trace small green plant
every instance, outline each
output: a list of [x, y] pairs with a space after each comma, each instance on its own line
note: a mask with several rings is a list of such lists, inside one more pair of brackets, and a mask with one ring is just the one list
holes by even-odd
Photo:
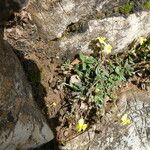
[[144, 1], [143, 8], [146, 9], [150, 9], [150, 0], [149, 0], [145, 2]]
[[[81, 53], [80, 52], [78, 56], [72, 63], [68, 61], [63, 64], [61, 68], [64, 74], [65, 78], [65, 85], [70, 88], [73, 92], [77, 92], [78, 94], [72, 99], [77, 100], [83, 100], [88, 102], [86, 103], [93, 103], [93, 102], [98, 106], [102, 106], [104, 101], [106, 100], [110, 100], [114, 99], [115, 95], [114, 93], [123, 82], [125, 82], [131, 77], [135, 74], [135, 70], [139, 69], [139, 64], [147, 61], [150, 60], [150, 47], [149, 40], [143, 37], [139, 37], [138, 43], [139, 43], [137, 47], [130, 50], [127, 54], [119, 56], [117, 55], [110, 55], [111, 49], [112, 49], [111, 45], [107, 42], [106, 38], [102, 37], [98, 37], [97, 39], [99, 51], [100, 55], [96, 56], [92, 55], [88, 55]], [[106, 49], [107, 45], [109, 45], [109, 49]], [[150, 68], [148, 67], [147, 71]]]
[[[112, 47], [111, 46], [107, 41], [106, 43], [106, 38], [105, 38], [99, 37], [101, 38], [97, 38], [99, 44], [101, 44], [102, 48], [100, 51], [102, 55], [95, 57], [91, 55], [89, 56], [82, 53], [79, 53], [77, 60], [78, 63], [72, 64], [73, 63], [68, 64], [68, 63], [63, 64], [62, 69], [66, 77], [65, 81], [69, 81], [68, 82], [64, 84], [71, 88], [74, 92], [78, 92], [78, 96], [74, 98], [79, 100], [82, 99], [87, 100], [88, 104], [89, 102], [93, 102], [100, 107], [103, 103], [105, 99], [113, 99], [114, 95], [114, 92], [122, 82], [126, 81], [128, 77], [133, 75], [133, 68], [132, 66], [133, 62], [132, 60], [129, 56], [125, 59], [121, 59], [117, 57], [115, 57], [111, 59], [105, 55], [107, 54], [108, 55], [111, 51]], [[106, 48], [108, 44], [110, 48], [106, 49]], [[67, 71], [67, 76], [66, 74]]]
[[132, 49], [132, 52], [129, 53], [130, 57], [132, 57], [132, 58], [134, 61], [135, 66], [134, 69], [135, 67], [134, 71], [136, 72], [140, 72], [142, 71], [143, 76], [148, 76], [150, 73], [150, 38], [145, 38], [141, 37], [138, 39], [139, 45], [137, 47]]
[[134, 2], [132, 2], [128, 1], [127, 3], [119, 7], [119, 12], [126, 15], [130, 14], [133, 10], [134, 6]]
[[[83, 132], [90, 127], [91, 123], [97, 122], [97, 117], [104, 115], [105, 110], [109, 111], [110, 106], [112, 108], [117, 98], [117, 91], [122, 90], [127, 83], [132, 83], [137, 85], [138, 87], [141, 86], [141, 80], [149, 84], [144, 84], [144, 86], [149, 86], [150, 80], [150, 38], [141, 37], [131, 43], [128, 50], [123, 53], [120, 53], [115, 55], [111, 55], [112, 47], [108, 41], [105, 37], [98, 37], [93, 43], [95, 47], [93, 47], [93, 53], [89, 55], [81, 53], [78, 54], [73, 61], [66, 61], [61, 67], [60, 73], [64, 79], [57, 81], [57, 90], [60, 89], [64, 91], [65, 95], [62, 108], [65, 113], [63, 115], [63, 120], [66, 120], [63, 124], [64, 128], [68, 128], [73, 127], [73, 130], [78, 133]], [[119, 117], [119, 121], [122, 126], [126, 126], [132, 124], [132, 121], [128, 115], [129, 114], [125, 114]], [[141, 87], [146, 90], [149, 88]]]

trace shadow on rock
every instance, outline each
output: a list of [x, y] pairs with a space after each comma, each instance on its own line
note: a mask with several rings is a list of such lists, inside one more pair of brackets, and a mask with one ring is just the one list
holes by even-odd
[[[32, 88], [33, 95], [36, 102], [38, 106], [42, 111], [45, 115], [45, 117], [47, 113], [47, 109], [45, 105], [44, 97], [46, 97], [47, 93], [45, 88], [41, 83], [41, 72], [38, 67], [34, 60], [26, 59], [24, 57], [24, 53], [21, 51], [17, 51], [19, 50], [14, 49], [14, 51], [18, 57], [22, 65], [25, 72], [27, 78]], [[59, 150], [58, 145], [58, 143], [56, 139], [53, 139], [53, 140], [35, 149], [36, 150]], [[53, 127], [50, 123], [54, 121], [52, 120], [47, 118], [48, 122], [50, 122], [49, 124], [52, 131], [53, 131], [54, 135], [56, 134], [56, 130], [54, 125]]]

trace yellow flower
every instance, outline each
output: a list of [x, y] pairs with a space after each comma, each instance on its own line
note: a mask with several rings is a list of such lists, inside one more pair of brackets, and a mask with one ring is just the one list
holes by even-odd
[[87, 123], [86, 125], [85, 122], [83, 118], [79, 119], [79, 120], [76, 126], [76, 129], [78, 132], [85, 131], [87, 127]]
[[106, 42], [106, 38], [104, 37], [98, 37], [97, 40], [98, 40], [101, 45], [102, 43], [103, 49], [102, 51], [106, 54], [110, 54], [112, 50], [112, 46], [108, 43]]
[[121, 124], [124, 125], [130, 125], [132, 122], [130, 118], [129, 119], [127, 114], [124, 114], [121, 118]]
[[112, 46], [110, 44], [106, 44], [105, 42], [103, 52], [107, 54], [110, 54], [112, 50]]
[[143, 45], [147, 40], [147, 38], [143, 37], [139, 37], [139, 41], [140, 45]]
[[99, 40], [99, 43], [104, 44], [105, 44], [105, 42], [106, 38], [104, 37], [100, 37], [96, 38]]

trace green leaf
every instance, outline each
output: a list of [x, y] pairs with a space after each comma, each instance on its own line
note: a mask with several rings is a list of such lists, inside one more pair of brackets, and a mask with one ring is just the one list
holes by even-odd
[[96, 75], [99, 76], [101, 74], [101, 70], [99, 65], [98, 65], [95, 70]]
[[117, 66], [115, 69], [116, 74], [120, 75], [118, 74], [120, 74], [120, 70], [121, 70], [120, 66]]
[[82, 67], [83, 71], [86, 70], [87, 64], [83, 62]]
[[87, 56], [82, 53], [80, 53], [79, 56], [80, 59], [83, 63], [88, 64], [92, 64], [97, 63], [97, 61], [94, 57], [90, 56]]
[[87, 55], [86, 57], [83, 53], [79, 53], [79, 57], [81, 61], [85, 62], [86, 58], [87, 60]]

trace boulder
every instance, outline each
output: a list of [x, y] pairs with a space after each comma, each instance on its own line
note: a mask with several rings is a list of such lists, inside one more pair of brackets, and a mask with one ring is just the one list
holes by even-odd
[[11, 46], [5, 41], [4, 42], [1, 35], [0, 44], [0, 149], [2, 150], [6, 150], [25, 149], [32, 148], [40, 146], [40, 145], [48, 142], [53, 139], [53, 134], [45, 119], [39, 109], [36, 105], [33, 98], [32, 93], [31, 87], [28, 83], [25, 75], [21, 65], [18, 59], [15, 55]]
[[56, 0], [52, 1], [38, 0], [31, 0], [31, 4], [29, 7], [29, 11], [31, 14], [33, 19], [36, 23], [40, 31], [42, 36], [49, 41], [50, 50], [55, 50], [58, 55], [63, 55], [69, 56], [69, 54], [79, 51], [83, 51], [86, 52], [91, 51], [90, 45], [93, 40], [100, 36], [103, 36], [107, 38], [109, 42], [113, 47], [113, 52], [119, 52], [126, 48], [132, 41], [140, 36], [147, 36], [150, 32], [150, 11], [145, 11], [141, 9], [143, 4], [142, 1], [135, 3], [136, 8], [132, 12], [132, 14], [121, 14], [119, 10], [120, 6], [128, 2], [125, 0], [121, 1], [107, 0], [103, 0], [99, 1], [95, 0], [87, 0], [83, 1], [79, 0], [60, 0], [62, 1]]

